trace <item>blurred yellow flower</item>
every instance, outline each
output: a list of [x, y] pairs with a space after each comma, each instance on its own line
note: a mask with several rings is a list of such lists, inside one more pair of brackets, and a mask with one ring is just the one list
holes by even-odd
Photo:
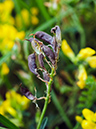
[[82, 128], [85, 129], [94, 129], [96, 126], [96, 124], [91, 121], [83, 120], [81, 124]]
[[4, 2], [0, 3], [0, 19], [1, 23], [5, 24], [4, 23], [12, 24], [12, 26], [15, 22], [14, 19], [11, 15], [11, 13], [14, 7], [14, 4], [12, 0], [5, 0]]
[[90, 67], [95, 68], [96, 68], [96, 56], [90, 56], [92, 57], [88, 57], [86, 60], [86, 62], [88, 62], [90, 66]]
[[81, 121], [80, 121], [77, 119], [81, 116], [77, 116], [79, 117], [75, 119], [80, 123], [81, 123], [82, 128], [85, 129], [96, 129], [96, 113], [95, 113], [92, 111], [86, 108], [82, 110], [82, 113], [85, 119], [84, 119]]
[[77, 116], [75, 117], [76, 121], [78, 121], [80, 124], [82, 122], [83, 118], [79, 116]]
[[14, 91], [15, 90], [13, 90], [6, 92], [6, 93], [5, 97], [6, 95], [6, 100], [2, 102], [2, 104], [0, 106], [0, 112], [2, 115], [6, 115], [6, 113], [8, 113], [14, 117], [17, 117], [18, 113], [18, 110], [22, 110], [20, 111], [27, 109], [29, 105], [30, 100], [28, 99], [24, 96], [22, 96]]
[[0, 106], [0, 114], [4, 115], [4, 110], [3, 106]]
[[78, 75], [77, 79], [78, 77], [77, 85], [82, 89], [83, 89], [85, 85], [85, 81], [87, 78], [87, 73], [83, 65], [79, 65], [79, 71]]
[[6, 95], [6, 99], [11, 100], [13, 99], [15, 102], [16, 103], [22, 106], [22, 110], [28, 108], [29, 105], [28, 105], [30, 101], [30, 100], [25, 97], [26, 96], [21, 96], [21, 95], [12, 90], [12, 91], [7, 92]]
[[9, 73], [9, 69], [6, 63], [4, 63], [2, 64], [1, 73], [3, 75], [5, 75]]
[[38, 15], [39, 11], [38, 8], [34, 7], [33, 6], [30, 10], [33, 16], [34, 15]]
[[29, 13], [27, 9], [23, 9], [21, 12], [21, 14], [23, 18], [25, 24], [28, 25], [29, 25], [30, 21], [29, 23]]
[[75, 57], [75, 54], [74, 53], [68, 44], [66, 40], [64, 40], [63, 39], [61, 48], [63, 52], [66, 56], [70, 58], [71, 61], [74, 61]]
[[8, 11], [6, 12], [11, 12], [14, 7], [14, 4], [12, 0], [5, 0], [4, 3], [4, 8]]
[[13, 47], [15, 43], [14, 41], [18, 38], [19, 39], [24, 39], [25, 35], [25, 32], [24, 31], [18, 32], [16, 28], [14, 26], [6, 24], [2, 24], [4, 25], [0, 25], [0, 42], [1, 40], [0, 45], [0, 50], [4, 52], [10, 51]]
[[84, 59], [93, 55], [96, 53], [94, 49], [87, 47], [82, 49], [81, 49], [78, 55], [76, 56], [80, 59]]
[[23, 31], [19, 31], [21, 32], [17, 32], [16, 37], [17, 38], [22, 39], [20, 40], [24, 39], [25, 35], [25, 32]]
[[35, 16], [31, 16], [31, 22], [33, 25], [37, 25], [39, 23], [39, 19]]
[[[30, 23], [29, 16], [30, 16], [29, 13], [27, 9], [22, 9], [22, 11], [21, 11], [21, 15], [19, 14], [16, 15], [15, 20], [16, 20], [16, 25], [18, 28], [22, 28], [23, 27], [23, 23], [24, 23], [25, 26], [29, 26]], [[22, 22], [24, 22], [22, 23]], [[21, 17], [22, 16], [22, 17]]]
[[95, 120], [94, 119], [94, 112], [86, 108], [84, 109], [83, 109], [82, 113], [86, 120], [91, 121]]

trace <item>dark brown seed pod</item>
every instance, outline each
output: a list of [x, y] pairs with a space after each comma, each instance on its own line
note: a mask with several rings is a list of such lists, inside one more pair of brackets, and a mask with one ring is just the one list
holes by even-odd
[[43, 73], [43, 78], [44, 80], [49, 82], [50, 78], [47, 72], [45, 70]]
[[32, 95], [32, 94], [27, 88], [20, 86], [20, 90], [22, 94], [26, 97], [31, 100], [35, 100], [36, 98], [36, 97]]
[[55, 65], [55, 55], [53, 51], [47, 46], [43, 45], [42, 49], [41, 47], [42, 50], [45, 54], [50, 60], [53, 65]]
[[37, 66], [35, 61], [36, 61], [35, 53], [31, 54], [28, 56], [28, 64], [30, 71], [36, 75], [36, 76], [40, 74], [37, 72]]
[[32, 37], [33, 38], [29, 38], [28, 41], [31, 42], [34, 40], [35, 41], [39, 44], [42, 45], [40, 44], [44, 44], [42, 42], [37, 39]]
[[59, 46], [61, 46], [61, 31], [59, 26], [57, 25], [51, 29], [51, 33], [55, 33], [56, 35], [56, 40]]
[[43, 58], [44, 60], [44, 55], [42, 53], [38, 55], [38, 58], [40, 66], [44, 69], [45, 68], [44, 65]]
[[39, 31], [35, 33], [35, 36], [41, 40], [42, 40], [52, 45], [53, 39], [54, 38], [50, 35], [42, 31]]

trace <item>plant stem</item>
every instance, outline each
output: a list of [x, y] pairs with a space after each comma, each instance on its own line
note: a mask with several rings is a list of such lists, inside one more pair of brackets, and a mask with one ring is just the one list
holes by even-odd
[[54, 73], [54, 69], [53, 67], [50, 75], [52, 79], [51, 78], [48, 84], [48, 86], [46, 98], [43, 109], [39, 122], [37, 126], [37, 129], [40, 129], [41, 124], [45, 114], [48, 104], [50, 96], [50, 91], [53, 79]]

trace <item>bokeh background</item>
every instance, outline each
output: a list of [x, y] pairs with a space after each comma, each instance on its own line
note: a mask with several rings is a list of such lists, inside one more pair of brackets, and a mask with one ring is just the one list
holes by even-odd
[[[34, 87], [37, 91], [37, 97], [46, 96], [46, 89], [44, 83], [37, 79], [36, 76], [31, 73], [28, 67], [28, 58], [29, 54], [34, 53], [30, 43], [24, 40], [26, 38], [28, 39], [30, 34], [34, 34], [38, 31], [43, 31], [51, 35], [50, 29], [56, 25], [60, 26], [63, 44], [59, 56], [57, 72], [56, 76], [54, 78], [51, 95], [52, 99], [47, 109], [46, 114], [48, 121], [45, 129], [74, 129], [82, 129], [81, 125], [76, 121], [75, 116], [77, 115], [81, 116], [83, 108], [87, 108], [95, 112], [96, 110], [96, 55], [95, 57], [96, 49], [96, 0], [33, 0], [0, 0], [0, 113], [14, 123], [14, 124], [22, 129], [35, 129], [37, 124], [39, 120], [40, 114], [43, 108], [44, 100], [38, 101], [39, 109], [36, 108], [35, 104], [23, 96], [20, 92], [20, 83], [30, 89], [30, 91], [35, 95]], [[0, 126], [5, 126], [1, 121]], [[79, 51], [83, 49], [85, 51]], [[87, 47], [88, 49], [84, 49]]]

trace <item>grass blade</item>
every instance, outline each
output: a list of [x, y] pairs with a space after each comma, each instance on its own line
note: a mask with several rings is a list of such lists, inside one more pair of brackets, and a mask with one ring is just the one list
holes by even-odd
[[2, 115], [0, 113], [0, 121], [2, 124], [10, 129], [21, 129], [19, 128], [6, 118]]

